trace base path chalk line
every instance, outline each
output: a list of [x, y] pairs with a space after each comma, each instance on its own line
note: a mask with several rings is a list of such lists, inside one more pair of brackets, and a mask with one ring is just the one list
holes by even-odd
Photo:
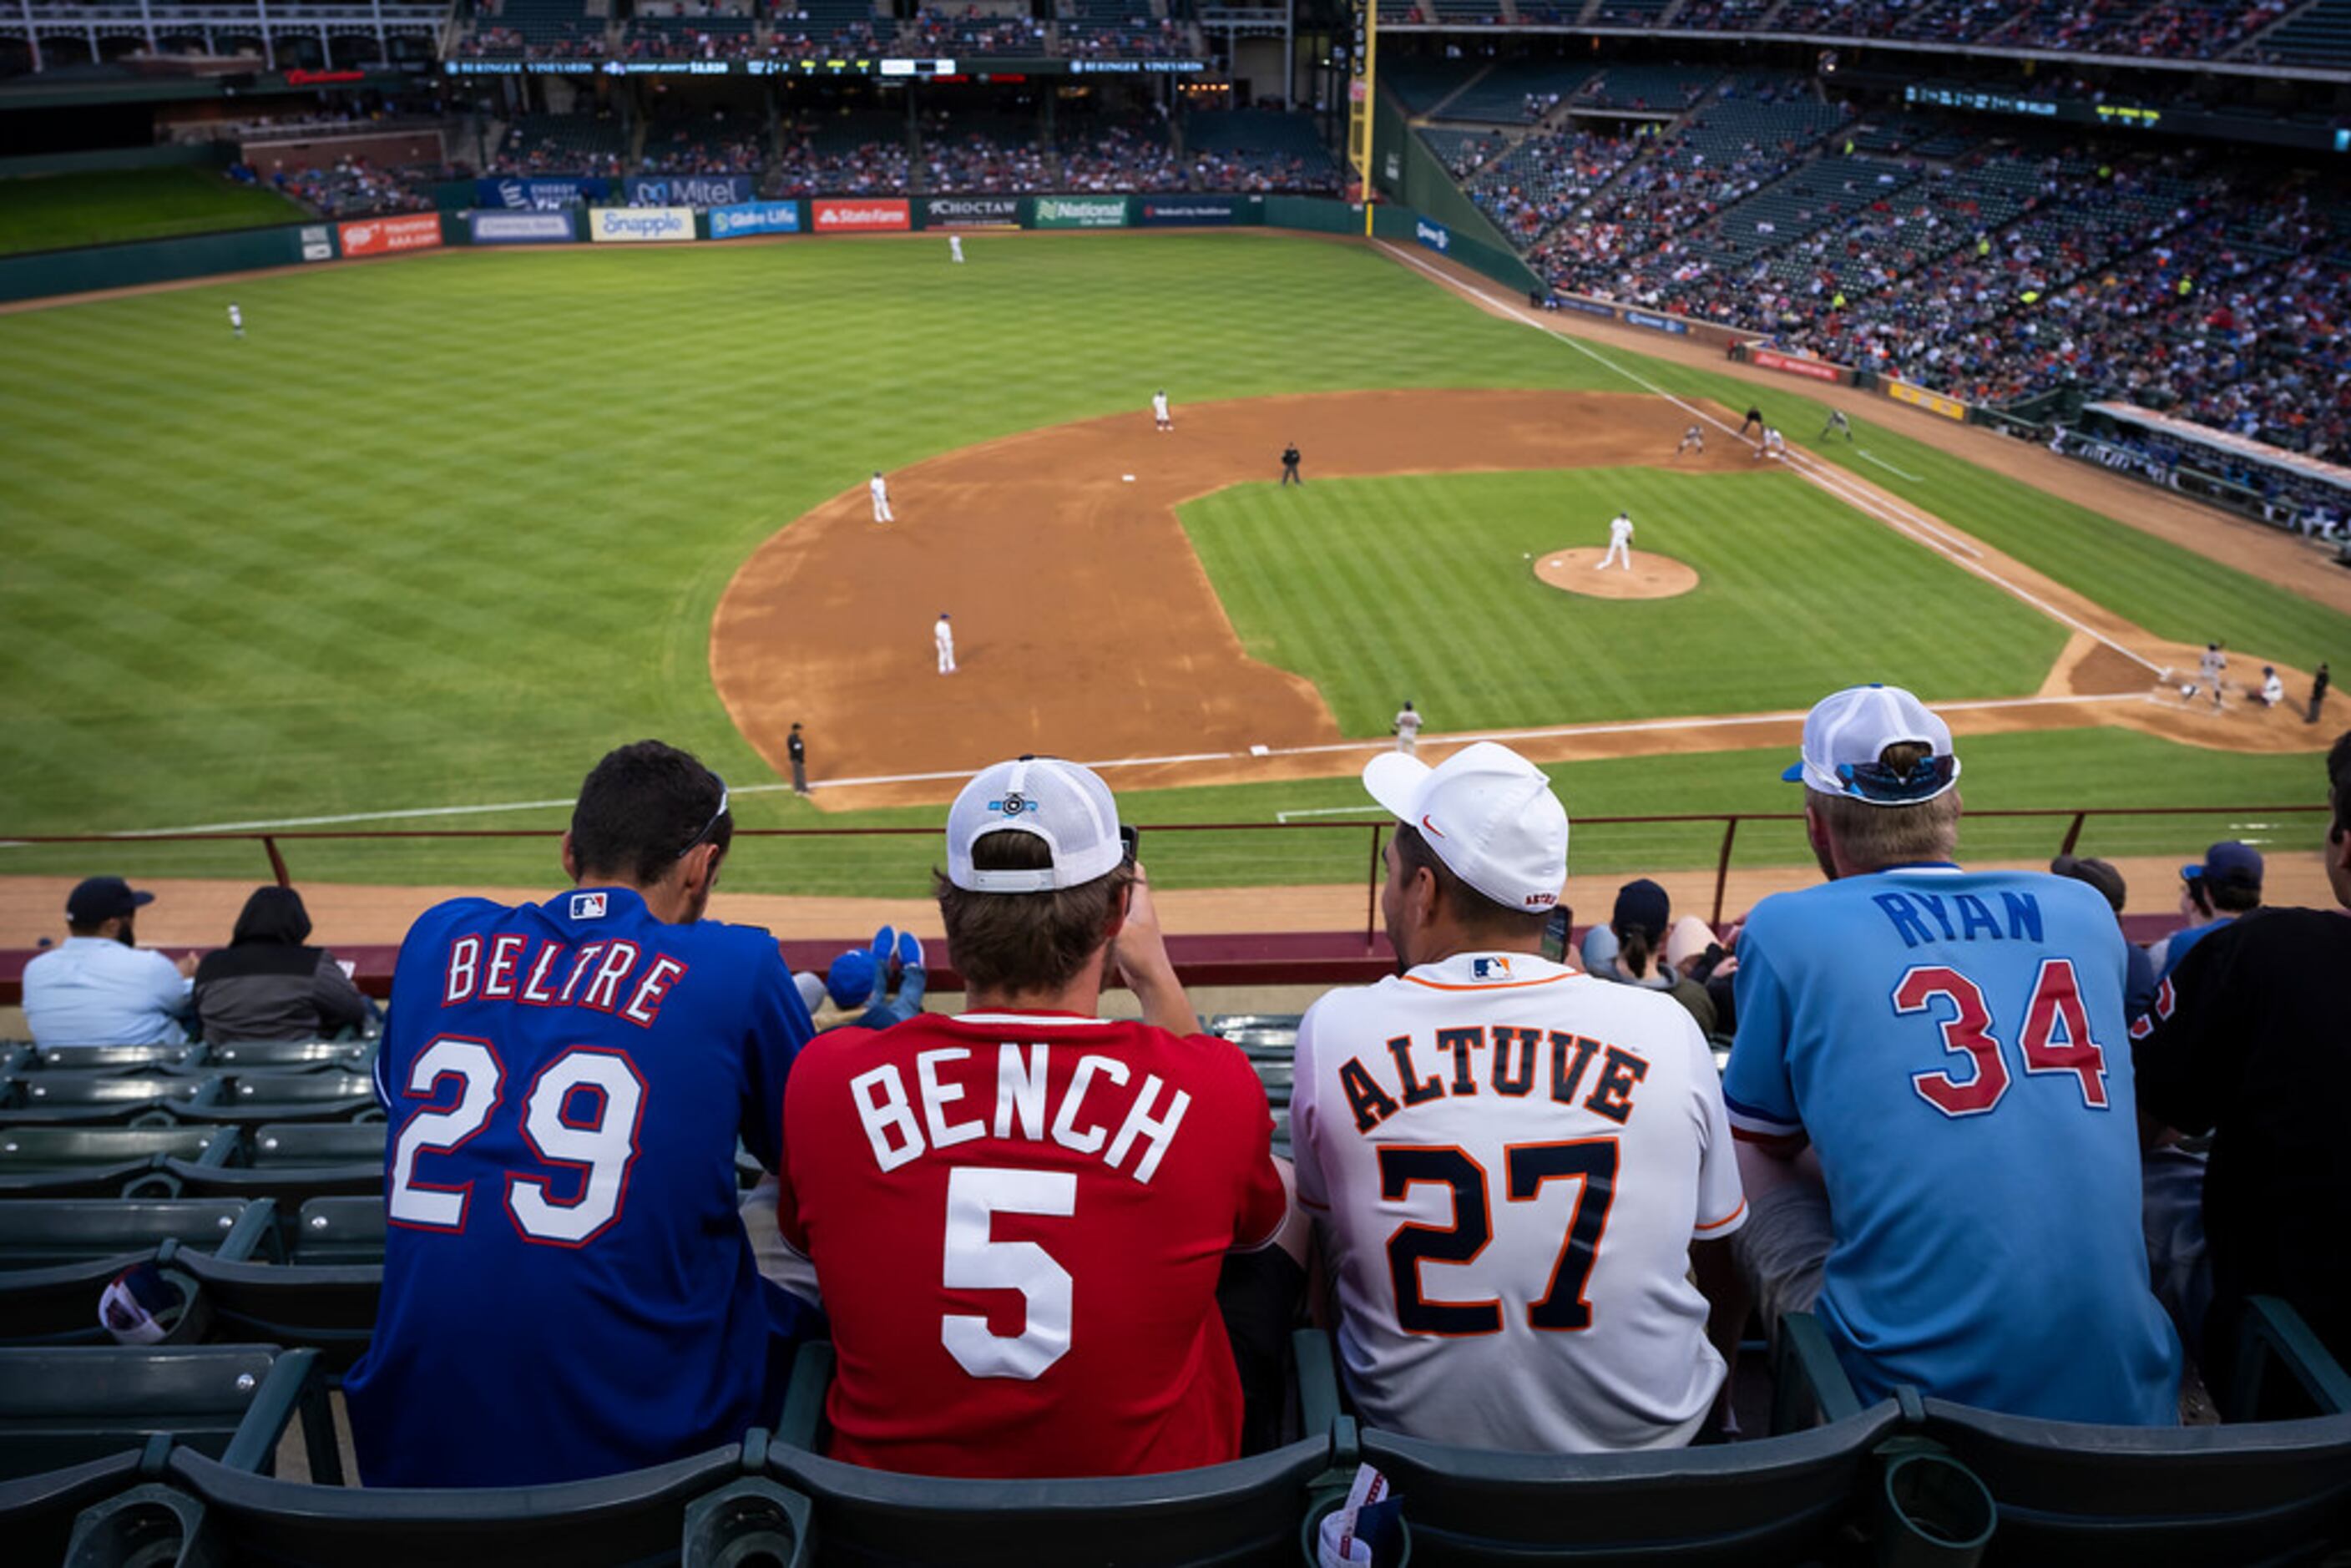
[[[1786, 465], [1793, 472], [1868, 516], [1932, 549], [2047, 616], [2111, 649], [2152, 672], [2160, 667], [2138, 653], [2000, 575], [1980, 561], [1980, 550], [1893, 497], [1882, 500], [1857, 488], [1858, 481], [1807, 453], [1790, 447]], [[1452, 290], [1475, 299], [1576, 350], [1599, 364], [1737, 439], [1737, 428], [1596, 350], [1567, 332], [1526, 313], [1516, 303], [1477, 289], [1387, 242], [1374, 241], [1375, 247]]]
[[1855, 455], [1890, 472], [1906, 480], [1915, 483], [1924, 483], [1921, 476], [1910, 474], [1876, 456], [1865, 449], [1856, 450]]
[[[1793, 710], [1772, 713], [1624, 721], [1444, 734], [1423, 733], [1424, 746], [1464, 745], [1482, 740], [1510, 741], [1801, 723], [1806, 713]], [[94, 836], [113, 841], [189, 834], [274, 831], [304, 827], [570, 808], [577, 802], [569, 799], [436, 807], [267, 821], [120, 831]], [[1086, 760], [1081, 765], [1101, 772], [1242, 759], [1392, 750], [1393, 738], [1382, 738], [1258, 749]], [[2135, 694], [1962, 700], [1934, 703], [1938, 713], [2052, 707], [2143, 700]], [[811, 781], [810, 789], [842, 789], [968, 779], [976, 768], [943, 770]], [[733, 787], [732, 795], [746, 796], [784, 792], [794, 787], [779, 781]], [[13, 841], [0, 842], [0, 849], [38, 847]]]

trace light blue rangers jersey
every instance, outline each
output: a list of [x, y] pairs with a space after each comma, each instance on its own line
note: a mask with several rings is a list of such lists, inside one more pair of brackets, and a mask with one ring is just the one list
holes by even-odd
[[1882, 1398], [1897, 1384], [1981, 1408], [2053, 1419], [2131, 1425], [2175, 1423], [2181, 1351], [2148, 1285], [2131, 1061], [2124, 1015], [2125, 942], [2107, 903], [2088, 885], [2051, 875], [1917, 864], [1765, 898], [1737, 943], [1737, 1035], [1723, 1089], [1735, 1133], [1752, 1141], [1807, 1134], [1821, 1159], [1836, 1237], [1815, 1311], [1862, 1396]]

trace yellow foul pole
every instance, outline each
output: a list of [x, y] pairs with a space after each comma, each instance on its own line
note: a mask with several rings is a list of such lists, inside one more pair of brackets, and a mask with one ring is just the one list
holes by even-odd
[[1350, 0], [1353, 28], [1350, 55], [1348, 159], [1353, 176], [1352, 194], [1363, 204], [1365, 237], [1374, 234], [1374, 160], [1376, 41], [1378, 0]]

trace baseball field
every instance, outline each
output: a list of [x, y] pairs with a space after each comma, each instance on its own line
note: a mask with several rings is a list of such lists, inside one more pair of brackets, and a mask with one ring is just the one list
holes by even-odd
[[[1554, 769], [1573, 815], [1788, 810], [1789, 716], [1835, 685], [1884, 678], [1951, 708], [1971, 808], [2290, 804], [2324, 799], [2314, 749], [2335, 733], [2231, 694], [2218, 715], [2161, 678], [2212, 638], [2228, 643], [2232, 684], [2279, 665], [2296, 709], [2318, 663], [2351, 654], [2351, 598], [2314, 555], [2299, 574], [2272, 539], [2099, 476], [2069, 486], [2056, 458], [1880, 403], [1855, 402], [1856, 440], [1814, 441], [1827, 410], [1803, 384], [1755, 384], [1695, 361], [1553, 336], [1378, 249], [1265, 233], [978, 236], [958, 267], [935, 238], [434, 255], [239, 279], [0, 316], [0, 361], [40, 371], [0, 382], [1, 543], [0, 832], [96, 833], [215, 826], [546, 830], [603, 748], [650, 733], [694, 749], [726, 777], [746, 827], [932, 826], [960, 773], [1024, 749], [1102, 760], [1140, 822], [1349, 821], [1357, 768], [1407, 697], [1427, 716], [1425, 752], [1467, 734], [1508, 734]], [[287, 842], [304, 883], [545, 885], [552, 855], [543, 840]], [[1337, 831], [1169, 836], [1154, 869], [1171, 886], [1361, 883], [1364, 838]], [[729, 867], [737, 892], [919, 895], [933, 841], [910, 838], [760, 841]], [[0, 915], [48, 907], [48, 880], [94, 869], [249, 883], [263, 867], [249, 846], [159, 844], [0, 848]], [[1710, 865], [1719, 830], [1660, 826], [1578, 837], [1578, 873]], [[1628, 599], [1599, 571], [1541, 570], [1562, 552], [1601, 546], [1619, 508], [1635, 519], [1635, 552], [1687, 567], [1687, 592]], [[2166, 855], [2223, 835], [2212, 819], [2093, 825], [2088, 851]], [[1730, 433], [1751, 401], [1789, 434], [1796, 462], [1760, 463]], [[2045, 854], [2052, 828], [1982, 822], [1971, 854]], [[1742, 836], [1739, 864], [1801, 865], [1802, 840], [1782, 824]], [[816, 798], [780, 787], [783, 732], [806, 726]], [[929, 629], [950, 611], [962, 669], [936, 675]], [[872, 523], [863, 481], [888, 474], [898, 523]], [[1295, 441], [1308, 484], [1277, 486], [1279, 450]], [[1155, 434], [1146, 402], [1165, 387], [1177, 429]], [[1683, 428], [1704, 420], [1708, 453], [1674, 456]]]

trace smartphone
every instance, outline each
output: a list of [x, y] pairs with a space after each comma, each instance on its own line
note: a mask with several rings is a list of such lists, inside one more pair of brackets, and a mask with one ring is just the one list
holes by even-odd
[[1566, 905], [1554, 905], [1545, 924], [1541, 941], [1541, 955], [1552, 962], [1565, 962], [1572, 921], [1572, 912]]
[[1119, 835], [1123, 847], [1123, 857], [1124, 863], [1133, 864], [1138, 860], [1139, 829], [1134, 826], [1122, 824], [1119, 830]]

